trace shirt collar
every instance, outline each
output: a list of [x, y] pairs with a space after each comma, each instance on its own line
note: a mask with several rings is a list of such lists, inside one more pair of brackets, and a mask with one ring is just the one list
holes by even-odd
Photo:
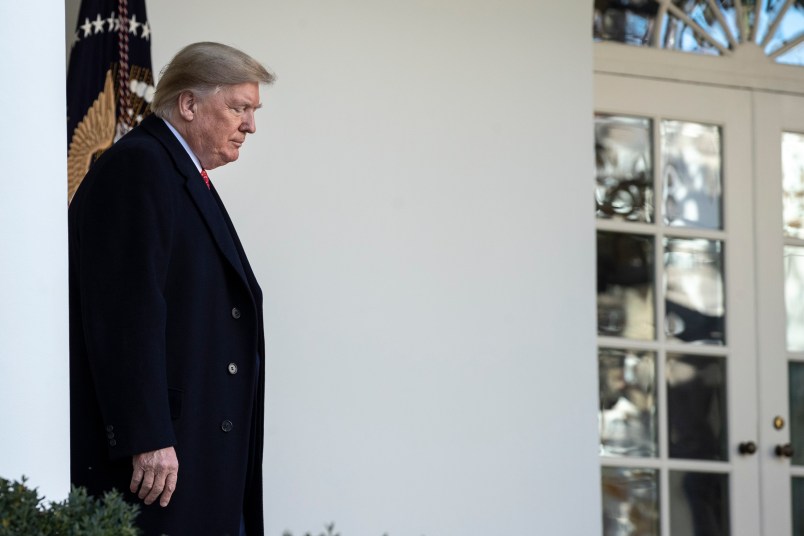
[[200, 174], [202, 167], [198, 158], [194, 153], [189, 146], [186, 141], [176, 129], [168, 120], [162, 119], [170, 130], [175, 136], [192, 160]]

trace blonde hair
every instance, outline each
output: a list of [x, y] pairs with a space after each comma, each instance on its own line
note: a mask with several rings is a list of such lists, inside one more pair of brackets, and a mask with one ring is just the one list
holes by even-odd
[[256, 60], [243, 52], [227, 45], [213, 42], [199, 42], [187, 46], [178, 52], [171, 61], [163, 68], [150, 106], [155, 115], [167, 120], [178, 105], [178, 96], [185, 91], [191, 91], [200, 95], [208, 94], [224, 86], [248, 83], [270, 84], [275, 80], [275, 76]]

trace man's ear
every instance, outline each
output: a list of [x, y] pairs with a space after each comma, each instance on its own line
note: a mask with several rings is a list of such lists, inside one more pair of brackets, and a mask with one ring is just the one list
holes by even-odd
[[178, 107], [179, 115], [186, 121], [192, 121], [195, 116], [197, 107], [197, 97], [192, 91], [184, 91], [178, 95]]

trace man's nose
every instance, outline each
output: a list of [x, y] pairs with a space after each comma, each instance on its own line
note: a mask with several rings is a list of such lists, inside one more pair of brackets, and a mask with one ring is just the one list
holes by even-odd
[[240, 128], [241, 131], [253, 134], [256, 132], [256, 125], [254, 113], [250, 110], [245, 116]]

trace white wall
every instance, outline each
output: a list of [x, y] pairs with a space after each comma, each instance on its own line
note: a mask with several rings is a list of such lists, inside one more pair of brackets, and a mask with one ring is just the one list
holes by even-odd
[[148, 3], [157, 72], [181, 46], [196, 40], [219, 40], [242, 48], [272, 66], [280, 79], [264, 93], [257, 134], [246, 143], [239, 162], [213, 172], [267, 296], [268, 378], [265, 474], [267, 535], [317, 530], [332, 520], [343, 536], [533, 534], [578, 536], [600, 534], [599, 469], [597, 458], [594, 239], [591, 198], [592, 142], [592, 51], [589, 2], [365, 0], [229, 1], [198, 0]]
[[0, 477], [18, 480], [24, 473], [47, 499], [62, 499], [69, 490], [68, 354], [67, 255], [66, 214], [67, 205], [64, 46], [64, 2], [55, 0], [26, 2], [3, 2], [0, 6], [0, 71], [3, 81], [0, 85], [0, 100], [3, 104], [3, 127], [0, 131], [0, 154], [2, 158], [2, 194], [0, 198], [0, 449]]

